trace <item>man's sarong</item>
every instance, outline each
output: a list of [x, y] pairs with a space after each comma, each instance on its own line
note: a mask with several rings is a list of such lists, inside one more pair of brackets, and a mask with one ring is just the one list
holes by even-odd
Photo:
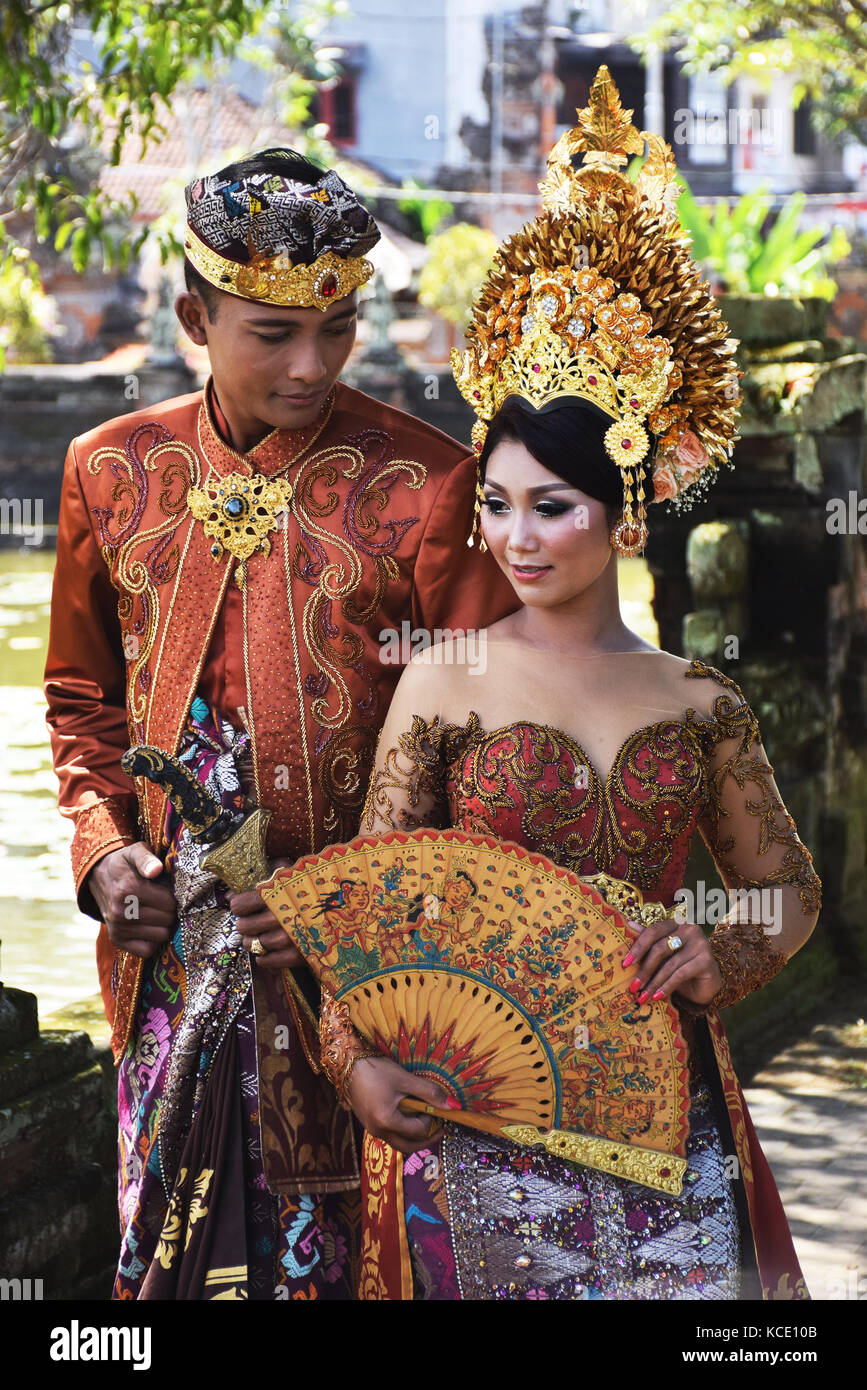
[[[167, 864], [178, 905], [178, 925], [172, 940], [146, 963], [135, 1024], [119, 1070], [119, 1200], [123, 1241], [113, 1295], [115, 1299], [353, 1299], [357, 1285], [360, 1200], [358, 1191], [276, 1197], [266, 1187], [260, 1140], [257, 1058], [250, 964], [228, 907], [226, 886], [199, 866], [203, 851], [174, 812], [169, 810]], [[244, 798], [239, 772], [249, 755], [249, 737], [196, 698], [178, 753], [222, 805], [242, 817]]]

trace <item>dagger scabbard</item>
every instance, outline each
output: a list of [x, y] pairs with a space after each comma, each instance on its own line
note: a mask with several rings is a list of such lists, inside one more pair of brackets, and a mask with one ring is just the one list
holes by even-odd
[[187, 827], [194, 842], [215, 843], [201, 861], [203, 868], [219, 877], [234, 891], [239, 892], [254, 887], [269, 876], [270, 870], [265, 851], [267, 830], [272, 812], [258, 807], [236, 826], [237, 815], [222, 807], [218, 800], [178, 758], [154, 746], [140, 745], [128, 750], [121, 759], [122, 768], [130, 777], [142, 777], [159, 785]]
[[[254, 888], [272, 874], [266, 853], [266, 838], [272, 811], [262, 808], [255, 809], [235, 828], [237, 817], [222, 807], [217, 799], [198, 780], [189, 768], [177, 758], [154, 746], [140, 745], [127, 750], [120, 762], [129, 777], [144, 777], [160, 786], [188, 828], [192, 839], [197, 842], [217, 842], [201, 858], [201, 867], [219, 878], [234, 892], [242, 892]], [[301, 985], [290, 968], [282, 971], [284, 982], [301, 1010], [318, 1034], [318, 1021]], [[257, 977], [254, 971], [253, 984], [257, 988]]]
[[270, 876], [270, 870], [265, 850], [267, 830], [272, 814], [270, 810], [258, 808], [249, 815], [232, 835], [203, 856], [201, 863], [203, 869], [213, 873], [221, 879], [236, 893], [252, 888]]

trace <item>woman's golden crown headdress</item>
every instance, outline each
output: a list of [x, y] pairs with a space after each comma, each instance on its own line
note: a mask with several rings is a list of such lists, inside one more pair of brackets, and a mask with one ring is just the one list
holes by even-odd
[[[652, 464], [653, 500], [691, 501], [732, 453], [740, 394], [733, 341], [708, 286], [692, 259], [690, 242], [676, 218], [678, 188], [673, 151], [660, 137], [635, 129], [605, 66], [600, 67], [576, 127], [562, 136], [549, 155], [547, 177], [540, 186], [544, 211], [500, 247], [473, 310], [466, 351], [451, 353], [456, 384], [477, 415], [472, 443], [480, 453], [490, 423], [508, 396], [518, 396], [538, 409], [573, 398], [592, 402], [613, 420], [604, 437], [607, 452], [624, 473], [624, 516], [613, 537], [617, 550], [635, 555], [646, 543], [644, 461], [656, 440]], [[646, 141], [648, 156], [634, 181], [623, 169], [630, 155], [643, 154]]]

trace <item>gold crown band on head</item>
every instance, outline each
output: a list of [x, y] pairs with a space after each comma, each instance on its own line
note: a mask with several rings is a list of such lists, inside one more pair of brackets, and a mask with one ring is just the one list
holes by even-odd
[[227, 259], [207, 246], [187, 224], [184, 240], [184, 254], [199, 274], [216, 288], [240, 297], [277, 306], [315, 307], [323, 311], [370, 279], [375, 268], [368, 258], [343, 258], [331, 251], [324, 252], [312, 264], [293, 266], [285, 253], [275, 256], [253, 256], [246, 265]]
[[[513, 395], [540, 409], [557, 401], [584, 400], [594, 404], [613, 420], [605, 435], [605, 450], [624, 474], [623, 518], [611, 537], [616, 549], [634, 555], [647, 544], [644, 461], [656, 443], [652, 464], [653, 500], [692, 501], [732, 453], [740, 394], [732, 340], [707, 284], [692, 259], [689, 239], [678, 225], [676, 168], [671, 148], [657, 136], [636, 130], [604, 65], [594, 80], [587, 108], [578, 112], [578, 125], [559, 139], [548, 159], [548, 176], [540, 186], [544, 212], [501, 246], [474, 306], [466, 350], [450, 355], [457, 385], [477, 416], [471, 438], [480, 453], [490, 424], [506, 399]], [[635, 181], [622, 171], [630, 154], [643, 154], [646, 140], [649, 153]], [[583, 165], [573, 168], [573, 156], [581, 153]], [[477, 500], [473, 532], [480, 520]]]

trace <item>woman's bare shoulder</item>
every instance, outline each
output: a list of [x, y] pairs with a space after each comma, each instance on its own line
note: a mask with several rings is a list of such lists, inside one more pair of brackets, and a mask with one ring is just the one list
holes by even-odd
[[644, 673], [648, 680], [648, 692], [663, 705], [668, 705], [674, 710], [693, 709], [700, 717], [713, 718], [718, 697], [727, 695], [735, 706], [745, 701], [737, 683], [712, 665], [698, 660], [681, 657], [660, 649], [658, 662], [648, 663], [650, 669]]
[[403, 671], [394, 696], [405, 707], [408, 701], [414, 705], [413, 712], [427, 719], [437, 716], [445, 723], [465, 718], [467, 711], [467, 700], [477, 688], [468, 678], [484, 669], [484, 646], [470, 636], [454, 636], [424, 647], [413, 653]]
[[722, 696], [731, 709], [749, 703], [737, 682], [711, 663], [696, 659], [689, 660], [666, 653], [670, 663], [668, 670], [670, 677], [678, 683], [684, 707], [693, 708], [699, 716], [714, 718], [718, 708], [718, 702]]

